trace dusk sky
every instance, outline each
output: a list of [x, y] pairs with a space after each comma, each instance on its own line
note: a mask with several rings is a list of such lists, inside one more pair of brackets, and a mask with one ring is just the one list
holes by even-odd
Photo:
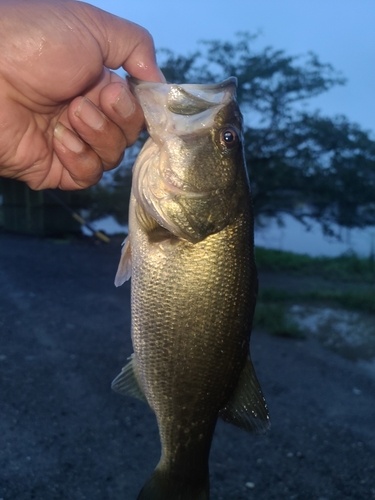
[[196, 49], [198, 40], [207, 39], [234, 40], [235, 33], [239, 31], [260, 32], [260, 36], [253, 47], [261, 49], [266, 46], [285, 50], [288, 55], [306, 54], [309, 50], [315, 52], [322, 62], [330, 63], [348, 79], [346, 86], [333, 89], [321, 97], [310, 101], [309, 109], [320, 108], [326, 115], [344, 114], [352, 121], [359, 123], [363, 128], [375, 131], [375, 27], [375, 0], [265, 0], [261, 2], [253, 0], [192, 0], [188, 2], [159, 0], [140, 0], [131, 2], [122, 0], [93, 0], [89, 3], [142, 25], [150, 31], [154, 38], [156, 48], [169, 48], [181, 54], [188, 54]]

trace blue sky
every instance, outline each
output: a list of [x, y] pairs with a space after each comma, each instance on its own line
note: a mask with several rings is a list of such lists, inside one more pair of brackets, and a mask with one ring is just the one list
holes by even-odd
[[261, 0], [189, 0], [188, 2], [159, 0], [140, 0], [129, 2], [122, 0], [93, 0], [88, 2], [107, 11], [135, 22], [147, 28], [153, 36], [157, 48], [167, 47], [179, 53], [186, 54], [197, 49], [197, 40], [208, 39], [234, 40], [234, 34], [239, 31], [262, 32], [254, 46], [260, 49], [269, 45], [277, 49], [283, 49], [290, 55], [304, 54], [311, 50], [319, 56], [321, 61], [330, 63], [348, 79], [346, 87], [338, 87], [309, 103], [309, 109], [320, 108], [326, 115], [345, 114], [352, 121], [359, 123], [363, 128], [375, 131], [375, 0]]

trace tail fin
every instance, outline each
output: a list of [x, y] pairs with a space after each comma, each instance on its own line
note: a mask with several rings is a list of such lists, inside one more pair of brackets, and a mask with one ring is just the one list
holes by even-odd
[[164, 473], [160, 470], [156, 469], [150, 479], [145, 484], [136, 500], [209, 500], [209, 479], [207, 478], [203, 485], [198, 486], [191, 483], [187, 484], [180, 481], [173, 481]]

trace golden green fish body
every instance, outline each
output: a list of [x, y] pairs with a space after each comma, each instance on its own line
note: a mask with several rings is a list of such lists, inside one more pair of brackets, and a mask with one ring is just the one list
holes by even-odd
[[209, 448], [218, 413], [231, 395], [247, 357], [252, 315], [255, 302], [255, 288], [256, 278], [251, 249], [251, 224], [249, 218], [242, 214], [232, 225], [196, 244], [180, 240], [171, 239], [156, 243], [149, 242], [146, 233], [138, 226], [131, 243], [137, 245], [137, 254], [133, 258], [132, 291], [132, 333], [135, 356], [147, 400], [157, 416], [163, 452], [161, 467], [169, 469], [171, 474], [183, 475], [188, 483], [201, 472], [206, 480]]
[[[161, 459], [154, 474], [140, 494], [139, 499], [188, 500], [208, 499], [208, 460], [212, 437], [218, 416], [243, 428], [260, 428], [268, 425], [268, 413], [249, 358], [249, 342], [257, 289], [257, 277], [254, 258], [252, 204], [244, 163], [241, 135], [242, 119], [233, 96], [233, 80], [221, 87], [221, 100], [208, 107], [209, 101], [183, 91], [181, 96], [167, 99], [168, 112], [172, 115], [172, 123], [151, 125], [148, 115], [151, 138], [140, 155], [134, 169], [133, 189], [130, 206], [129, 235], [124, 251], [120, 277], [131, 273], [132, 337], [134, 350], [133, 367], [135, 383], [157, 416], [162, 448]], [[174, 120], [198, 115], [206, 112], [203, 120], [192, 126]], [[129, 386], [129, 369], [122, 377], [122, 382]]]

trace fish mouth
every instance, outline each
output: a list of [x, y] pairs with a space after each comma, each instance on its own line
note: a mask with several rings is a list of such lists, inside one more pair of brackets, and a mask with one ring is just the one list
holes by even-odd
[[184, 135], [211, 127], [218, 109], [224, 106], [236, 97], [237, 80], [234, 76], [216, 84], [175, 84], [148, 82], [129, 77], [128, 82], [131, 90], [142, 107], [145, 117], [148, 130], [151, 136], [156, 142], [160, 142], [162, 137], [166, 138], [164, 134]]
[[230, 77], [222, 82], [211, 84], [175, 84], [144, 81], [133, 77], [126, 77], [131, 90], [136, 96], [138, 88], [151, 90], [156, 89], [160, 92], [162, 88], [171, 88], [173, 93], [181, 89], [185, 92], [194, 95], [203, 100], [208, 100], [214, 96], [225, 90], [233, 89], [235, 92], [237, 85], [237, 77]]

